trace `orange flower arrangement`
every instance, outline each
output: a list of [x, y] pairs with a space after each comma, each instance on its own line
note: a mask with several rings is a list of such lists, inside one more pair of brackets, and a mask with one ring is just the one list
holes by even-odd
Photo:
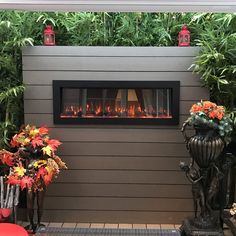
[[202, 112], [206, 114], [209, 118], [214, 119], [222, 120], [225, 114], [225, 110], [223, 106], [217, 106], [216, 104], [209, 101], [203, 101], [200, 103], [194, 104], [191, 109], [190, 112], [193, 113], [198, 113]]
[[227, 138], [229, 138], [228, 137], [232, 131], [232, 127], [231, 123], [232, 123], [231, 119], [227, 116], [225, 109], [223, 106], [219, 106], [212, 102], [208, 101], [202, 101], [195, 104], [193, 104], [190, 110], [190, 117], [188, 120], [189, 124], [196, 126], [202, 126], [212, 128], [218, 131], [218, 132], [222, 137]]
[[55, 153], [59, 145], [62, 143], [55, 139], [50, 139], [48, 133], [49, 130], [45, 127], [35, 128], [37, 127], [28, 125], [13, 137], [10, 143], [12, 148], [16, 148], [18, 150], [14, 153], [4, 150], [0, 150], [0, 162], [12, 168], [11, 169], [10, 173], [7, 177], [7, 183], [14, 185], [20, 185], [21, 189], [26, 188], [31, 191], [42, 190], [59, 174], [59, 170], [67, 168], [65, 164]]

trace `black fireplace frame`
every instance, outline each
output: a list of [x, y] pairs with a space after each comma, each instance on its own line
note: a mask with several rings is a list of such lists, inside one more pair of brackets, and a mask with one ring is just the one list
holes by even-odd
[[[180, 89], [180, 81], [117, 81], [98, 81], [92, 80], [88, 81], [78, 80], [75, 81], [71, 80], [53, 80], [53, 114], [54, 124], [107, 124], [142, 125], [179, 125], [179, 111]], [[172, 118], [159, 118], [121, 118], [84, 118], [83, 117], [77, 118], [60, 118], [61, 100], [61, 92], [62, 88], [77, 88], [75, 87], [84, 88], [116, 88], [120, 89], [129, 88], [141, 88], [145, 89], [156, 88], [167, 88], [172, 89], [172, 95], [171, 99], [172, 107]]]

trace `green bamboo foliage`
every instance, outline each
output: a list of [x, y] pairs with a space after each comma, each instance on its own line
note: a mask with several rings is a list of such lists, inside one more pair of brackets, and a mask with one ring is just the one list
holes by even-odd
[[[211, 100], [226, 107], [230, 113], [231, 118], [234, 123], [234, 141], [236, 141], [236, 14], [226, 14], [217, 16], [213, 14], [208, 15], [208, 21], [204, 21], [202, 25], [204, 26], [198, 40], [196, 39], [197, 45], [201, 47], [201, 51], [194, 64], [194, 72], [200, 74], [204, 86], [208, 88], [211, 96]], [[201, 20], [200, 16], [197, 20]], [[210, 23], [214, 21], [214, 24]]]
[[[0, 94], [11, 94], [7, 100], [2, 100], [0, 108], [0, 140], [4, 140], [0, 145], [1, 147], [5, 146], [15, 127], [18, 128], [23, 121], [23, 103], [22, 99], [23, 87], [22, 88], [21, 47], [28, 45], [43, 45], [43, 29], [46, 24], [52, 24], [56, 33], [56, 45], [101, 46], [177, 46], [177, 37], [182, 25], [187, 24], [191, 33], [191, 46], [200, 45], [203, 49], [195, 64], [195, 72], [202, 74], [202, 78], [204, 85], [210, 89], [212, 97], [216, 97], [217, 92], [221, 91], [223, 95], [226, 93], [231, 95], [232, 98], [228, 98], [230, 107], [235, 106], [235, 54], [235, 14], [185, 13], [110, 13], [105, 12], [101, 13], [87, 12], [74, 13], [70, 12], [66, 13], [50, 12], [51, 13], [39, 12], [1, 11], [0, 20]], [[225, 102], [226, 96], [221, 98]], [[12, 94], [11, 91], [17, 92]], [[10, 115], [5, 115], [9, 112]]]
[[22, 103], [22, 96], [24, 88], [22, 85], [21, 55], [21, 47], [29, 44], [32, 45], [32, 39], [24, 35], [26, 35], [22, 27], [24, 15], [16, 13], [14, 16], [8, 12], [4, 12], [1, 16], [0, 23], [0, 67], [0, 148], [7, 148], [8, 142], [11, 135], [17, 130], [19, 126], [22, 122], [22, 112], [23, 108]]
[[15, 32], [15, 41], [19, 42], [18, 36], [20, 35], [26, 38], [34, 38], [34, 45], [42, 45], [43, 41], [43, 26], [49, 23], [54, 26], [56, 33], [57, 45], [71, 45], [116, 46], [173, 46], [177, 45], [177, 35], [182, 25], [187, 23], [191, 32], [192, 45], [196, 45], [195, 39], [199, 39], [201, 34], [207, 30], [205, 26], [214, 25], [218, 25], [222, 23], [220, 19], [224, 16], [225, 25], [229, 24], [229, 27], [233, 27], [230, 23], [235, 16], [232, 14], [216, 14], [204, 13], [200, 14], [186, 13], [106, 13], [108, 12], [100, 13], [83, 12], [79, 13], [52, 13], [30, 12], [5, 11], [1, 12], [0, 20], [13, 23], [18, 32]]
[[[50, 12], [52, 13], [32, 12], [5, 11], [1, 12], [0, 20], [14, 23], [17, 28], [25, 38], [33, 38], [35, 45], [43, 45], [43, 29], [45, 24], [51, 24], [55, 27], [57, 45], [111, 46], [177, 46], [177, 36], [183, 24], [187, 24], [191, 32], [191, 42], [193, 46], [196, 45], [196, 39], [199, 39], [201, 34], [208, 29], [205, 27], [212, 24], [217, 26], [221, 18], [227, 14], [216, 14], [204, 13], [200, 14], [188, 13], [143, 13], [139, 12], [135, 13], [96, 13], [92, 12], [68, 13], [64, 13]], [[224, 20], [226, 25], [234, 15], [228, 14]]]

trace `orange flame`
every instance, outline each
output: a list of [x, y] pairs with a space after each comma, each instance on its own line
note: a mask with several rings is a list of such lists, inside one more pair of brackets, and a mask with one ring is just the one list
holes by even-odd
[[128, 112], [128, 116], [135, 116], [135, 107], [136, 106], [132, 105], [130, 106], [129, 107]]
[[[130, 117], [149, 118], [172, 118], [172, 116], [171, 115], [167, 115], [167, 110], [162, 107], [159, 108], [158, 113], [159, 113], [157, 116], [152, 114], [148, 114], [147, 110], [142, 108], [140, 104], [132, 104], [127, 108], [121, 107], [120, 104], [116, 104], [116, 105], [113, 110], [110, 105], [108, 105], [103, 109], [109, 114], [106, 116], [117, 117], [118, 117], [122, 115], [122, 114], [126, 114], [126, 117]], [[81, 106], [71, 105], [69, 106], [65, 106], [62, 114], [61, 117], [78, 117], [79, 115], [83, 110]], [[103, 110], [101, 105], [96, 106], [92, 104], [87, 104], [86, 107], [86, 114], [81, 115], [86, 117], [87, 115], [90, 117], [95, 116], [99, 116], [102, 114]]]
[[98, 106], [95, 111], [95, 113], [96, 115], [100, 113], [101, 113], [101, 106]]

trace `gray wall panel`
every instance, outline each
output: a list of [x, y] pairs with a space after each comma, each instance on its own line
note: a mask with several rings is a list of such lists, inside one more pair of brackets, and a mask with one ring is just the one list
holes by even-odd
[[68, 57], [70, 56], [62, 57], [46, 57], [37, 56], [39, 57], [29, 56], [25, 56], [23, 62], [24, 70], [46, 70], [69, 71], [107, 71], [186, 71], [191, 65], [193, 61], [193, 57], [182, 57], [180, 61], [178, 56], [174, 57], [116, 57]]
[[79, 46], [81, 47], [73, 46], [59, 46], [47, 47], [47, 50], [45, 50], [44, 46], [35, 46], [33, 47], [27, 47], [23, 49], [22, 53], [24, 57], [27, 56], [68, 56], [73, 57], [71, 56], [80, 57], [97, 57], [95, 56], [104, 57], [110, 57], [108, 56], [117, 57], [142, 57], [140, 56], [150, 57], [154, 56], [163, 57], [171, 56], [175, 57], [176, 55], [180, 57], [192, 57], [199, 52], [199, 47], [114, 47], [108, 47], [110, 46], [99, 47], [93, 46], [87, 47]]
[[139, 143], [115, 142], [105, 142], [107, 143], [101, 142], [64, 142], [62, 146], [58, 150], [59, 155], [71, 155], [69, 154], [78, 155], [100, 155], [105, 156], [109, 155], [136, 156], [161, 156], [164, 154], [167, 156], [183, 156], [185, 157], [189, 155], [185, 148], [185, 143], [184, 145], [183, 140], [179, 140], [180, 143], [147, 143], [143, 142]]
[[176, 211], [193, 211], [192, 199], [177, 199], [155, 198], [148, 198], [148, 202], [146, 198], [123, 198], [101, 197], [76, 197], [78, 198], [72, 197], [46, 197], [44, 204], [45, 209], [58, 209], [58, 205], [62, 209], [69, 210], [67, 209], [76, 210], [113, 210], [126, 211], [124, 210], [130, 211], [134, 210], [139, 211], [171, 211], [169, 210]]
[[65, 182], [72, 183], [110, 183], [137, 184], [139, 183], [144, 184], [189, 184], [189, 183], [185, 177], [184, 173], [180, 171], [156, 171], [124, 170], [67, 170], [62, 170], [60, 175], [55, 181], [59, 183], [67, 183]]
[[122, 128], [124, 129], [98, 129], [100, 128], [94, 129], [77, 129], [73, 128], [71, 129], [61, 128], [57, 128], [53, 129], [51, 133], [55, 137], [59, 138], [62, 142], [65, 141], [73, 141], [98, 142], [97, 137], [100, 136], [99, 142], [137, 142], [142, 143], [143, 141], [152, 143], [155, 142], [175, 142], [182, 139], [182, 134], [177, 129], [173, 130], [167, 129], [163, 130], [157, 130], [137, 129], [133, 129], [129, 127], [128, 129]]
[[181, 82], [181, 86], [199, 86], [199, 76], [193, 75], [191, 71], [171, 72], [167, 71], [163, 72], [159, 71], [153, 72], [154, 71], [140, 72], [132, 72], [128, 71], [124, 72], [108, 71], [23, 71], [24, 80], [25, 84], [36, 85], [51, 85], [53, 80], [65, 80], [68, 78], [71, 80], [113, 80], [121, 81], [124, 80], [129, 80], [134, 81], [145, 80], [156, 81], [154, 80], [167, 81], [171, 81], [176, 80]]
[[44, 210], [43, 220], [50, 222], [86, 222], [84, 223], [93, 222], [102, 223], [106, 222], [115, 223], [144, 223], [146, 222], [155, 224], [158, 222], [162, 224], [170, 224], [175, 223], [180, 224], [184, 218], [193, 214], [193, 212], [186, 212], [182, 211], [178, 212], [170, 211], [166, 211], [162, 212], [158, 211], [104, 211], [72, 210], [66, 210], [59, 209], [55, 210]]
[[[201, 87], [199, 76], [193, 75], [189, 69], [199, 49], [190, 47], [183, 48], [175, 47], [116, 47], [59, 47], [29, 47], [23, 50], [23, 72], [24, 82], [27, 86], [25, 93], [25, 123], [53, 127], [51, 134], [53, 138], [60, 139], [63, 143], [58, 152], [67, 163], [69, 170], [61, 171], [59, 176], [49, 188], [45, 204], [44, 220], [55, 221], [73, 222], [140, 223], [178, 223], [192, 211], [191, 187], [184, 174], [179, 169], [179, 160], [189, 162], [189, 155], [186, 149], [180, 130], [182, 124], [188, 116], [191, 105], [201, 99], [208, 99], [208, 92]], [[113, 125], [54, 125], [52, 109], [52, 80], [126, 80], [139, 81], [143, 80], [160, 81], [168, 81], [179, 80], [181, 85], [180, 94], [180, 124], [175, 126]]]
[[148, 184], [150, 185], [142, 184], [88, 184], [66, 183], [55, 183], [50, 185], [49, 186], [47, 192], [47, 196], [59, 196], [88, 197], [86, 196], [95, 197], [134, 197], [138, 198], [141, 197], [146, 198], [144, 197], [161, 198], [192, 198], [191, 191], [191, 185], [166, 185]]
[[179, 165], [180, 161], [190, 162], [190, 158], [178, 157], [173, 157], [167, 156], [163, 157], [153, 156], [154, 157], [146, 156], [62, 156], [63, 160], [66, 162], [69, 169], [84, 170], [88, 169], [101, 170], [105, 169], [110, 170], [168, 170], [179, 170]]

